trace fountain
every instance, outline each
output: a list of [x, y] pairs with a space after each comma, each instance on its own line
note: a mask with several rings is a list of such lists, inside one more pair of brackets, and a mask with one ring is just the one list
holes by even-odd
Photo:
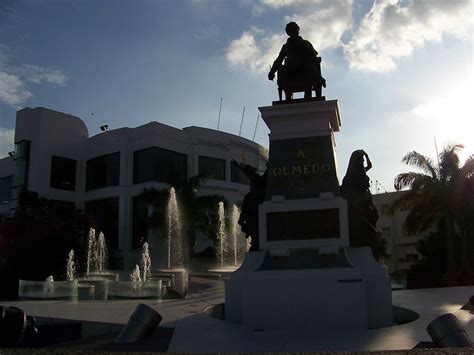
[[188, 281], [187, 271], [184, 266], [183, 240], [179, 207], [175, 189], [171, 186], [169, 194], [169, 198], [167, 207], [166, 234], [166, 261], [165, 268], [161, 269], [155, 269], [154, 274], [159, 277], [170, 279], [171, 288], [173, 289], [183, 296], [186, 294]]
[[71, 249], [68, 255], [68, 257], [66, 265], [66, 280], [69, 281], [73, 281], [76, 277], [76, 269], [74, 259], [74, 250]]
[[217, 238], [218, 242], [217, 255], [217, 259], [220, 265], [220, 269], [224, 269], [225, 265], [225, 260], [227, 249], [227, 245], [225, 229], [225, 211], [223, 202], [219, 202], [218, 217], [218, 223]]
[[182, 247], [183, 249], [180, 215], [175, 190], [172, 186], [170, 189], [170, 194], [167, 209], [167, 268], [170, 269], [180, 268], [183, 267], [183, 256]]
[[245, 238], [245, 235], [241, 231], [240, 226], [238, 222], [240, 216], [240, 212], [239, 208], [235, 205], [233, 205], [232, 208], [231, 220], [231, 224], [230, 229], [233, 240], [233, 267], [239, 267], [242, 262], [246, 252], [248, 252], [250, 247], [250, 243], [249, 238]]
[[78, 296], [78, 290], [77, 288], [78, 284], [77, 280], [67, 281], [54, 281], [54, 277], [50, 275], [43, 281], [39, 281], [19, 280], [19, 295], [20, 299], [29, 300], [70, 300], [77, 300]]
[[144, 243], [141, 261], [141, 267], [138, 265], [135, 266], [130, 275], [130, 281], [123, 281], [111, 282], [109, 293], [110, 298], [115, 299], [137, 299], [152, 298], [154, 299], [162, 297], [162, 280], [151, 280], [151, 264], [148, 247], [148, 243]]
[[132, 282], [134, 292], [138, 292], [140, 289], [140, 285], [142, 281], [140, 274], [140, 269], [138, 265], [135, 265], [135, 267], [131, 274], [130, 273], [130, 278]]
[[[107, 248], [104, 234], [100, 233], [96, 240], [95, 230], [91, 228], [88, 234], [86, 270], [86, 275], [80, 279], [76, 278], [76, 266], [74, 249], [69, 251], [66, 263], [66, 281], [55, 281], [51, 275], [43, 281], [35, 281], [19, 280], [19, 295], [21, 299], [51, 300], [55, 299], [74, 300], [97, 300], [120, 299], [157, 299], [162, 298], [163, 283], [161, 279], [152, 279], [151, 266], [151, 260], [148, 243], [144, 243], [139, 265], [136, 265], [130, 276], [130, 281], [118, 281], [118, 274], [106, 272], [107, 258]], [[184, 285], [184, 277], [177, 278]]]
[[90, 228], [88, 235], [87, 248], [86, 273], [85, 277], [81, 278], [81, 281], [105, 280], [118, 281], [119, 279], [119, 275], [113, 272], [107, 271], [108, 254], [106, 241], [103, 232], [100, 232], [98, 237], [96, 239], [96, 232], [94, 228]]
[[97, 268], [100, 273], [104, 273], [107, 263], [107, 259], [108, 257], [107, 252], [107, 248], [105, 239], [104, 234], [100, 231], [98, 240], [96, 246], [97, 244]]
[[[237, 269], [242, 261], [238, 251], [242, 249], [241, 242], [242, 235], [238, 223], [240, 213], [237, 206], [233, 205], [232, 209], [230, 230], [231, 242], [226, 232], [225, 217], [225, 210], [223, 202], [219, 202], [218, 209], [217, 243], [217, 248], [216, 252], [218, 265], [217, 268], [208, 269], [208, 272], [214, 274], [218, 274], [222, 277], [226, 277]], [[232, 262], [226, 262], [228, 255], [232, 255]]]
[[130, 277], [131, 281], [137, 283], [142, 282], [142, 281], [140, 273], [140, 269], [138, 265], [135, 265], [135, 267], [130, 275]]
[[93, 266], [94, 262], [96, 258], [94, 254], [96, 250], [95, 246], [96, 242], [95, 234], [95, 230], [94, 228], [90, 228], [88, 235], [87, 246], [87, 259], [86, 264], [87, 262], [86, 269], [86, 275], [89, 276], [90, 271]]
[[148, 281], [151, 277], [151, 259], [149, 253], [148, 243], [146, 241], [143, 245], [143, 250], [141, 260], [141, 264], [142, 272], [143, 278], [142, 276], [143, 281]]
[[237, 266], [238, 260], [238, 252], [239, 248], [238, 241], [239, 230], [238, 221], [240, 214], [238, 207], [235, 205], [232, 206], [231, 225], [231, 233], [233, 237], [233, 242], [234, 266]]

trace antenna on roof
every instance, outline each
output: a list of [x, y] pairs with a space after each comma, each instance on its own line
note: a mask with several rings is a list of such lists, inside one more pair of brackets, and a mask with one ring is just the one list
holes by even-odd
[[241, 136], [242, 129], [243, 123], [245, 112], [245, 107], [244, 105], [243, 109], [241, 121], [239, 132], [239, 136]]
[[219, 130], [221, 117], [221, 113], [223, 98], [221, 97], [220, 101], [219, 112], [218, 117], [218, 121], [217, 130]]
[[388, 192], [385, 188], [381, 183], [380, 181], [376, 180], [375, 187], [376, 185], [376, 193], [378, 193], [380, 189], [378, 187], [379, 185], [382, 189], [383, 187], [383, 189], [385, 192], [386, 193]]
[[257, 116], [255, 128], [253, 137], [252, 141], [256, 140], [255, 139], [256, 134], [259, 120], [260, 114], [260, 112]]
[[437, 160], [438, 164], [438, 168], [440, 165], [439, 154], [437, 144], [436, 138], [434, 135], [434, 142], [436, 153]]

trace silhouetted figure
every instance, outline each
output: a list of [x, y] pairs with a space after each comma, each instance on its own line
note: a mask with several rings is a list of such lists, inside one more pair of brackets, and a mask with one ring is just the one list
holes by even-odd
[[[379, 216], [370, 191], [370, 181], [366, 172], [372, 168], [372, 164], [366, 152], [362, 150], [356, 150], [351, 155], [347, 171], [340, 188], [341, 196], [347, 200], [348, 204], [349, 231], [350, 243], [351, 246], [371, 246], [375, 257], [384, 256], [385, 252], [384, 242], [376, 228], [376, 224]], [[366, 162], [364, 166], [364, 157]]]
[[242, 205], [241, 212], [238, 223], [241, 227], [242, 232], [246, 234], [246, 238], [251, 237], [251, 246], [250, 251], [259, 251], [259, 235], [258, 212], [258, 205], [262, 203], [265, 199], [266, 194], [267, 174], [267, 170], [261, 175], [257, 174], [257, 169], [249, 165], [239, 163], [233, 159], [233, 163], [235, 163], [247, 177], [250, 181], [250, 190], [245, 196]]
[[299, 36], [299, 27], [295, 22], [291, 22], [286, 25], [285, 30], [289, 37], [286, 44], [283, 45], [278, 57], [274, 62], [268, 75], [268, 80], [273, 80], [277, 71], [278, 73], [277, 83], [279, 88], [279, 99], [282, 100], [282, 91], [284, 91], [286, 100], [293, 100], [293, 92], [299, 92], [304, 91], [304, 98], [309, 99], [312, 95], [312, 90], [316, 91], [316, 98], [320, 99], [322, 96], [322, 87], [326, 87], [325, 79], [321, 75], [321, 67], [320, 69], [321, 58], [317, 56], [318, 52], [313, 47], [311, 43]]

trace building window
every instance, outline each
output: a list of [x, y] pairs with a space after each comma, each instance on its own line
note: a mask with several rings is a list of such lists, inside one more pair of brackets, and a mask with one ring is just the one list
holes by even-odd
[[383, 237], [387, 239], [391, 239], [391, 228], [389, 227], [383, 227], [382, 229], [382, 233]]
[[0, 205], [4, 203], [7, 203], [11, 198], [10, 191], [12, 184], [13, 176], [11, 175], [1, 178], [0, 179]]
[[249, 179], [247, 177], [243, 172], [238, 166], [235, 162], [231, 162], [231, 181], [237, 183], [249, 185], [250, 183]]
[[221, 159], [203, 156], [199, 156], [199, 173], [205, 177], [205, 178], [219, 180], [225, 180], [225, 160]]
[[148, 205], [144, 197], [140, 195], [133, 197], [132, 228], [132, 247], [135, 249], [140, 248], [143, 244], [148, 238]]
[[72, 159], [55, 156], [51, 156], [51, 164], [50, 187], [52, 188], [70, 191], [75, 191], [76, 164], [76, 160]]
[[390, 206], [386, 204], [382, 204], [381, 206], [380, 204], [380, 214], [384, 215], [388, 215]]
[[12, 199], [18, 199], [20, 192], [27, 189], [28, 185], [29, 164], [30, 156], [30, 141], [24, 140], [15, 144], [14, 166], [15, 172], [13, 178], [11, 191], [11, 195]]
[[116, 153], [109, 154], [88, 160], [86, 168], [86, 191], [92, 190], [109, 186], [115, 186], [120, 184], [120, 152]]
[[136, 184], [151, 181], [156, 181], [174, 184], [179, 184], [187, 179], [187, 155], [169, 150], [156, 147], [152, 147], [143, 150], [135, 151], [133, 161], [133, 182]]
[[408, 262], [418, 262], [419, 260], [419, 255], [416, 253], [407, 253], [405, 256], [405, 261]]
[[13, 186], [27, 185], [28, 175], [29, 162], [30, 152], [30, 141], [24, 140], [15, 145], [14, 165], [15, 169], [15, 173], [14, 177]]
[[118, 248], [119, 212], [119, 198], [110, 198], [108, 199], [104, 199], [92, 201], [85, 203], [85, 210], [86, 224], [87, 232], [91, 227], [95, 228], [97, 237], [99, 232], [103, 232], [107, 245], [109, 253]]

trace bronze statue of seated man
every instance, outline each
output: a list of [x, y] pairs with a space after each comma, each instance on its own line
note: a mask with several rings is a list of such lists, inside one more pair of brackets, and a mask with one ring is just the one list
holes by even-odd
[[312, 91], [314, 90], [316, 94], [316, 98], [322, 98], [322, 87], [326, 87], [325, 79], [321, 75], [321, 67], [320, 69], [321, 58], [317, 56], [318, 52], [313, 47], [311, 43], [299, 36], [299, 27], [295, 22], [291, 22], [286, 25], [285, 31], [289, 36], [286, 44], [283, 45], [278, 57], [274, 62], [268, 75], [268, 80], [273, 80], [277, 71], [279, 76], [277, 80], [280, 102], [282, 99], [282, 91], [284, 91], [286, 100], [292, 100], [294, 92], [304, 92], [304, 97], [307, 99], [312, 97]]

